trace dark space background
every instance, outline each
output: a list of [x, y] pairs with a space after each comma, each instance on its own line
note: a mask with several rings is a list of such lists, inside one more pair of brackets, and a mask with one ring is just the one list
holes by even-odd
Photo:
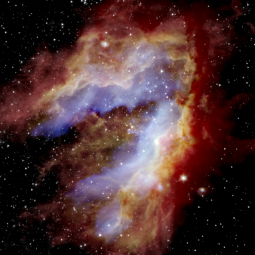
[[[212, 182], [215, 192], [203, 198], [197, 196], [192, 206], [185, 209], [187, 216], [184, 224], [178, 228], [169, 251], [170, 255], [195, 254], [213, 255], [224, 254], [255, 254], [254, 242], [255, 216], [254, 202], [255, 158], [250, 156], [242, 163], [221, 168], [224, 175], [212, 177]], [[39, 156], [46, 153], [50, 148], [55, 145], [53, 141], [49, 142], [42, 138], [30, 138], [26, 141], [27, 145], [19, 144], [11, 141], [11, 134], [1, 130], [4, 140], [0, 142], [0, 254], [51, 254], [84, 254], [79, 248], [69, 245], [51, 248], [43, 225], [34, 225], [32, 229], [25, 234], [23, 228], [18, 225], [18, 217], [22, 209], [33, 207], [36, 203], [49, 201], [54, 195], [57, 189], [56, 178], [53, 173], [45, 177], [43, 186], [34, 187], [39, 172], [34, 165], [40, 165]], [[1, 86], [11, 81], [25, 62], [35, 54], [37, 48], [42, 42], [46, 43], [51, 51], [56, 51], [63, 46], [71, 46], [78, 36], [79, 29], [85, 22], [77, 14], [74, 9], [84, 6], [84, 2], [72, 0], [48, 0], [36, 1], [0, 0], [0, 82]], [[255, 1], [251, 0], [241, 2], [248, 12], [233, 23], [238, 35], [248, 35], [246, 43], [237, 47], [234, 54], [223, 69], [221, 84], [226, 89], [228, 98], [244, 92], [255, 95], [255, 35], [248, 34], [251, 29], [246, 22], [251, 22], [255, 27]], [[255, 139], [255, 100], [251, 100], [244, 108], [235, 111], [236, 126], [233, 134], [243, 139]], [[216, 8], [232, 1], [226, 0], [204, 1]], [[92, 6], [100, 1], [87, 1]], [[189, 5], [194, 1], [186, 1]]]

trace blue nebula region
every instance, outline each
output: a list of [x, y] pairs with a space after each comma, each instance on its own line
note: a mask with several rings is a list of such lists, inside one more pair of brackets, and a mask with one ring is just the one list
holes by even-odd
[[[124, 106], [130, 111], [140, 105], [146, 105], [151, 102], [156, 102], [156, 108], [150, 120], [142, 130], [138, 131], [135, 148], [128, 156], [125, 152], [127, 145], [122, 145], [113, 153], [113, 168], [102, 168], [101, 173], [90, 176], [77, 182], [66, 196], [73, 200], [75, 206], [82, 206], [84, 210], [89, 210], [90, 204], [99, 201], [110, 201], [98, 211], [95, 226], [95, 235], [104, 237], [107, 242], [111, 242], [121, 233], [133, 224], [132, 219], [126, 216], [123, 212], [119, 198], [119, 193], [121, 190], [134, 193], [142, 199], [146, 199], [146, 197], [152, 189], [162, 190], [163, 188], [155, 172], [155, 167], [160, 160], [159, 146], [157, 142], [159, 138], [165, 135], [171, 127], [175, 127], [181, 115], [181, 111], [175, 100], [175, 91], [183, 91], [183, 85], [181, 80], [176, 78], [169, 72], [168, 67], [173, 66], [176, 62], [169, 59], [164, 51], [159, 49], [154, 46], [149, 46], [142, 52], [144, 57], [138, 57], [142, 54], [137, 50], [136, 66], [140, 64], [144, 66], [139, 73], [135, 72], [129, 87], [125, 88], [121, 84], [110, 84], [107, 86], [101, 86], [101, 84], [91, 84], [87, 81], [80, 80], [76, 90], [70, 95], [66, 95], [51, 104], [58, 104], [58, 108], [62, 109], [61, 114], [51, 114], [51, 118], [37, 126], [33, 131], [33, 135], [42, 135], [51, 139], [63, 135], [73, 126], [84, 119], [85, 116], [91, 112], [99, 113], [102, 116], [117, 107]], [[145, 65], [148, 59], [152, 60], [149, 65]]]

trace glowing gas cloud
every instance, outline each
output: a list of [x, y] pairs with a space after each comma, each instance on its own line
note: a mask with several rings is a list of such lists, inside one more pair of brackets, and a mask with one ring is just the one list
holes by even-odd
[[[10, 129], [14, 129], [21, 139], [28, 136], [36, 137], [41, 136], [58, 141], [59, 146], [52, 148], [49, 156], [43, 158], [38, 185], [41, 179], [50, 172], [58, 173], [58, 192], [52, 201], [37, 206], [23, 213], [19, 218], [46, 222], [48, 235], [53, 246], [67, 243], [73, 243], [92, 254], [96, 253], [97, 247], [101, 247], [103, 254], [163, 254], [169, 245], [173, 232], [180, 221], [179, 214], [184, 206], [190, 203], [190, 194], [195, 192], [202, 196], [211, 191], [208, 185], [208, 175], [217, 171], [221, 165], [231, 162], [239, 162], [249, 150], [249, 141], [241, 141], [230, 136], [233, 125], [231, 119], [233, 110], [244, 96], [240, 96], [229, 101], [224, 99], [224, 93], [219, 84], [219, 70], [229, 56], [233, 46], [231, 18], [226, 18], [224, 22], [207, 6], [200, 3], [188, 8], [163, 1], [106, 1], [96, 8], [93, 22], [84, 29], [72, 50], [65, 49], [53, 55], [46, 50], [38, 53], [23, 70], [24, 75], [15, 79], [13, 87], [3, 89], [6, 97], [2, 103], [1, 112], [2, 125]], [[71, 143], [64, 142], [68, 136], [74, 136]], [[237, 151], [232, 149], [233, 145], [241, 149]]]

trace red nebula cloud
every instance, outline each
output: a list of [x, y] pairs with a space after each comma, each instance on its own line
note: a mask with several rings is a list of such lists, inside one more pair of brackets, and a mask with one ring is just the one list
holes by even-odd
[[14, 126], [19, 129], [26, 123], [28, 118], [37, 110], [36, 106], [37, 102], [43, 95], [47, 91], [52, 89], [56, 84], [64, 82], [67, 76], [67, 71], [62, 61], [68, 56], [68, 52], [62, 52], [56, 57], [46, 50], [48, 49], [43, 44], [35, 56], [28, 61], [27, 65], [22, 68], [20, 73], [9, 85], [2, 88], [2, 94], [4, 95], [4, 99], [1, 103], [1, 110], [0, 115], [5, 129], [11, 126]]
[[[173, 61], [184, 59], [186, 64], [174, 65], [167, 71], [174, 73], [183, 84], [184, 89], [177, 91], [173, 97], [182, 112], [177, 124], [164, 135], [156, 143], [161, 154], [155, 167], [151, 166], [158, 180], [143, 200], [139, 195], [146, 187], [140, 173], [132, 177], [134, 181], [120, 188], [117, 194], [112, 194], [111, 202], [117, 201], [121, 208], [120, 216], [123, 222], [135, 222], [113, 237], [97, 233], [98, 216], [103, 208], [112, 205], [106, 200], [100, 199], [84, 204], [77, 204], [68, 194], [78, 187], [79, 181], [101, 173], [104, 167], [115, 167], [116, 162], [111, 161], [115, 150], [123, 145], [135, 143], [135, 133], [142, 129], [150, 119], [143, 116], [154, 107], [153, 102], [135, 107], [130, 111], [124, 106], [116, 107], [103, 116], [93, 111], [84, 117], [75, 116], [76, 120], [72, 119], [73, 141], [69, 144], [65, 143], [66, 135], [59, 138], [59, 146], [52, 148], [49, 155], [42, 157], [44, 163], [40, 167], [39, 185], [42, 178], [50, 172], [57, 173], [59, 187], [56, 195], [50, 202], [39, 204], [33, 208], [22, 213], [19, 220], [28, 227], [34, 221], [45, 222], [48, 235], [53, 246], [71, 242], [94, 255], [98, 249], [104, 254], [163, 254], [168, 247], [173, 233], [183, 221], [183, 207], [190, 204], [196, 194], [205, 195], [213, 191], [209, 181], [211, 175], [220, 173], [220, 167], [226, 164], [241, 162], [254, 146], [254, 141], [240, 140], [231, 135], [234, 126], [233, 111], [252, 98], [247, 95], [239, 95], [229, 100], [220, 85], [220, 71], [238, 43], [231, 22], [236, 16], [220, 18], [214, 10], [200, 2], [192, 4], [175, 4], [168, 1], [106, 1], [95, 8], [94, 23], [85, 28], [73, 50], [64, 49], [58, 53], [53, 54], [45, 50], [38, 53], [23, 70], [22, 76], [17, 77], [10, 87], [2, 89], [6, 99], [1, 102], [1, 120], [6, 128], [13, 129], [22, 137], [26, 137], [38, 123], [42, 123], [56, 112], [60, 111], [57, 104], [51, 109], [50, 103], [61, 97], [72, 95], [76, 82], [75, 78], [83, 72], [84, 65], [88, 66], [87, 56], [94, 65], [100, 65], [102, 61], [108, 67], [109, 73], [115, 70], [117, 79], [122, 70], [118, 69], [122, 63], [117, 56], [125, 53], [122, 45], [136, 43], [145, 40], [154, 45], [159, 45], [162, 41], [172, 40], [173, 48], [168, 52]], [[99, 61], [96, 52], [103, 47]], [[128, 79], [128, 74], [124, 73], [122, 78]], [[102, 82], [106, 83], [108, 78], [104, 78]], [[102, 72], [97, 75], [103, 76]]]

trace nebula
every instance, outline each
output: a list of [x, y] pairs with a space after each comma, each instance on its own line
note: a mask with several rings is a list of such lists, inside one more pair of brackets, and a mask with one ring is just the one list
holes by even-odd
[[218, 174], [222, 165], [241, 162], [252, 150], [255, 141], [241, 140], [232, 136], [233, 123], [233, 111], [252, 98], [244, 93], [228, 100], [219, 82], [222, 67], [238, 42], [231, 21], [238, 15], [237, 11], [223, 20], [208, 6], [199, 2], [189, 8], [184, 4], [165, 1], [116, 1], [104, 1], [94, 8], [93, 21], [84, 28], [72, 49], [65, 48], [53, 54], [45, 48], [38, 51], [13, 82], [12, 86], [2, 88], [5, 97], [1, 102], [1, 125], [7, 130], [12, 130], [21, 141], [29, 137], [43, 137], [49, 141], [56, 141], [57, 146], [52, 146], [48, 155], [42, 155], [42, 165], [38, 166], [40, 174], [36, 185], [40, 186], [42, 178], [51, 172], [57, 173], [59, 191], [51, 201], [38, 204], [20, 215], [20, 222], [25, 226], [34, 221], [45, 222], [51, 246], [72, 243], [94, 255], [99, 251], [103, 254], [162, 254], [168, 249], [175, 230], [183, 221], [183, 207], [190, 204], [194, 194], [204, 196], [213, 191], [209, 181], [211, 175]]

